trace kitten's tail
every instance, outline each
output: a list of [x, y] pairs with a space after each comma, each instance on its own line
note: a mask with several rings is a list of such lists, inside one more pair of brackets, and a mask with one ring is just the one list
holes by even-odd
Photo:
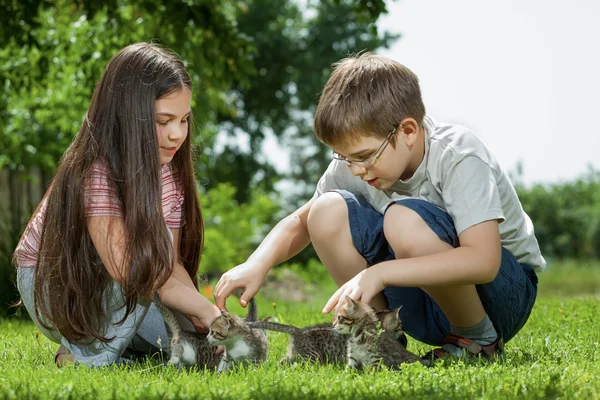
[[181, 331], [181, 328], [175, 316], [171, 310], [161, 303], [158, 295], [158, 291], [154, 291], [154, 302], [159, 311], [163, 318], [167, 326], [167, 330], [170, 335], [170, 342], [178, 342]]
[[248, 322], [254, 322], [258, 320], [258, 314], [256, 302], [254, 298], [252, 298], [249, 302], [248, 314], [247, 315], [245, 319]]
[[249, 324], [252, 328], [267, 330], [275, 331], [284, 333], [291, 334], [297, 333], [301, 329], [291, 325], [286, 325], [273, 322], [261, 321], [257, 322], [253, 322]]

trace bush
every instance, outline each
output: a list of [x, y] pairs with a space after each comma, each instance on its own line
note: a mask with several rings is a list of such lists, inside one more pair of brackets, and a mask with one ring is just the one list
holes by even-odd
[[201, 274], [206, 274], [210, 278], [246, 261], [258, 244], [270, 229], [277, 219], [280, 209], [275, 200], [265, 194], [253, 193], [250, 203], [238, 204], [235, 200], [236, 188], [228, 182], [217, 186], [206, 193], [200, 195], [201, 206], [205, 223], [205, 245], [200, 266]]

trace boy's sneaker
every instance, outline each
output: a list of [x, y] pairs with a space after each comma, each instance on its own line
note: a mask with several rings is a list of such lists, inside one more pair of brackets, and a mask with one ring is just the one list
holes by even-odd
[[450, 335], [445, 338], [445, 343], [441, 348], [437, 348], [432, 350], [422, 357], [422, 359], [432, 361], [449, 356], [460, 358], [464, 356], [471, 357], [480, 357], [491, 360], [502, 358], [503, 352], [503, 339], [500, 337], [494, 342], [488, 345], [482, 345], [469, 339], [451, 335]]

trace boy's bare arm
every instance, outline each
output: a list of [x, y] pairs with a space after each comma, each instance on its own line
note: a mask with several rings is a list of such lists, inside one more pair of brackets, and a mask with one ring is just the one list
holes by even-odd
[[369, 302], [373, 297], [387, 286], [412, 287], [428, 287], [453, 286], [485, 283], [494, 279], [498, 272], [501, 260], [501, 244], [498, 223], [495, 219], [472, 226], [459, 235], [461, 246], [444, 252], [419, 257], [386, 261], [373, 266], [362, 272], [338, 289], [324, 307], [323, 312], [327, 313], [337, 307], [338, 300], [347, 295], [354, 299]]
[[258, 291], [262, 285], [267, 274], [274, 266], [287, 260], [300, 252], [310, 243], [310, 239], [307, 226], [307, 218], [313, 202], [312, 199], [294, 212], [283, 219], [273, 228], [246, 262], [235, 267], [224, 274], [216, 285], [214, 297], [218, 309], [225, 309], [225, 302], [227, 298], [234, 290], [241, 288], [243, 293], [240, 299], [241, 305], [245, 307], [247, 303]]

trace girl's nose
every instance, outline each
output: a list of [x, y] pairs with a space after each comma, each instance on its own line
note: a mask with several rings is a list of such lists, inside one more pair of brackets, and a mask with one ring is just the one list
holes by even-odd
[[182, 124], [178, 126], [176, 126], [172, 129], [169, 130], [168, 138], [172, 141], [177, 141], [183, 138], [187, 135], [187, 124]]

